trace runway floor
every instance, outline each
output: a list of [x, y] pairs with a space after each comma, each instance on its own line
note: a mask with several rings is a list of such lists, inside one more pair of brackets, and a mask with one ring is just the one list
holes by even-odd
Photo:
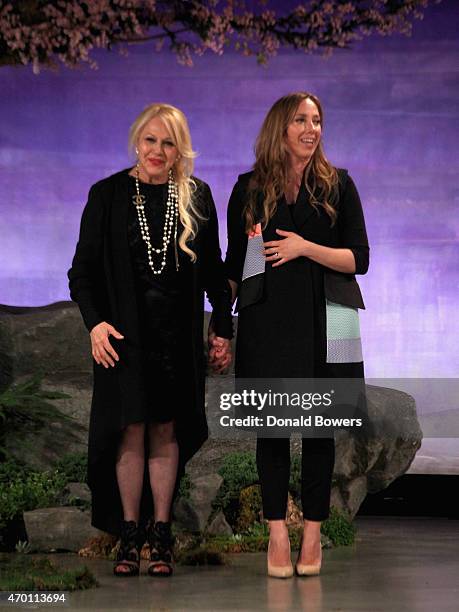
[[[191, 610], [232, 611], [272, 610], [277, 611], [299, 610], [311, 612], [333, 611], [346, 612], [458, 612], [459, 605], [459, 521], [443, 519], [394, 517], [357, 517], [356, 522], [358, 532], [354, 546], [325, 550], [322, 572], [319, 577], [297, 578], [282, 580], [267, 577], [265, 569], [265, 555], [261, 553], [230, 555], [228, 565], [217, 567], [178, 567], [172, 579], [152, 579], [145, 575], [135, 578], [117, 578], [112, 575], [112, 563], [96, 560], [86, 562], [100, 581], [100, 588], [70, 594], [70, 601], [64, 610], [122, 610], [187, 611]], [[83, 561], [73, 555], [60, 555], [63, 561], [71, 565]]]

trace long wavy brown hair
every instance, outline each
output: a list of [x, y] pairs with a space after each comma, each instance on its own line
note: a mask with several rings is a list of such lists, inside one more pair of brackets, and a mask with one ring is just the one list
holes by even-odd
[[[263, 123], [255, 144], [255, 156], [254, 171], [249, 184], [248, 197], [244, 210], [246, 228], [249, 232], [256, 223], [261, 222], [263, 229], [276, 212], [277, 202], [285, 190], [288, 178], [289, 158], [284, 142], [288, 127], [293, 120], [300, 104], [303, 100], [310, 99], [318, 108], [321, 126], [323, 126], [323, 110], [319, 99], [313, 94], [306, 92], [297, 92], [284, 96], [276, 101], [267, 114]], [[309, 196], [310, 205], [317, 210], [322, 207], [329, 216], [332, 225], [336, 222], [337, 212], [335, 207], [338, 195], [338, 176], [336, 170], [327, 159], [320, 140], [304, 172], [304, 183]], [[260, 193], [263, 197], [263, 212], [259, 211]]]

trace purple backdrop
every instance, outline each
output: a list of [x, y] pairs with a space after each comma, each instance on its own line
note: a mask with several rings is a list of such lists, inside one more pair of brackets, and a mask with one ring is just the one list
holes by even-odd
[[29, 68], [0, 68], [1, 102], [0, 204], [2, 215], [1, 229], [0, 303], [34, 306], [68, 298], [66, 273], [73, 254], [82, 209], [90, 184], [130, 164], [126, 151], [127, 130], [138, 112], [151, 101], [166, 101], [181, 107], [188, 116], [195, 147], [199, 152], [195, 173], [210, 183], [219, 210], [222, 248], [226, 245], [225, 207], [236, 175], [251, 168], [253, 142], [265, 113], [275, 99], [291, 90], [306, 89], [318, 94], [324, 103], [326, 152], [335, 165], [347, 168], [357, 183], [365, 208], [372, 255], [370, 272], [360, 280], [368, 309], [361, 316], [367, 375], [372, 376], [458, 376], [459, 342], [455, 318], [458, 293], [457, 136], [457, 109], [459, 46], [457, 39], [458, 3], [450, 0], [427, 10], [424, 22], [416, 22], [412, 39], [402, 37], [366, 39], [351, 51], [337, 51], [331, 59], [284, 52], [265, 68], [235, 54], [197, 58], [194, 69], [180, 67], [169, 53], [156, 54], [146, 46], [133, 46], [127, 59], [114, 52], [96, 54], [100, 69], [45, 71], [36, 77]]

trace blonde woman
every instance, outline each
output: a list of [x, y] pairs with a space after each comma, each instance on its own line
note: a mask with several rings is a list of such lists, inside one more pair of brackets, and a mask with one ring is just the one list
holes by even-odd
[[203, 294], [205, 290], [214, 309], [208, 338], [211, 365], [219, 372], [229, 364], [232, 330], [230, 288], [225, 276], [219, 245], [216, 209], [209, 186], [192, 175], [194, 154], [186, 118], [180, 110], [167, 104], [151, 104], [138, 116], [131, 128], [129, 142], [137, 157], [135, 165], [100, 181], [92, 186], [82, 218], [79, 239], [69, 275], [70, 296], [77, 302], [90, 336], [94, 361], [94, 388], [89, 432], [88, 479], [92, 494], [92, 522], [95, 527], [120, 536], [120, 546], [114, 569], [115, 575], [130, 576], [139, 574], [139, 552], [146, 538], [151, 546], [148, 573], [152, 576], [171, 576], [172, 568], [170, 509], [184, 465], [208, 437], [204, 407]]
[[[228, 247], [226, 266], [239, 314], [235, 364], [236, 376], [243, 378], [363, 378], [364, 373], [358, 325], [358, 308], [365, 308], [354, 274], [366, 274], [369, 262], [369, 250], [361, 203], [354, 183], [346, 171], [334, 168], [326, 158], [322, 145], [323, 110], [317, 97], [305, 91], [285, 96], [276, 102], [266, 116], [256, 143], [254, 170], [240, 176], [233, 190], [228, 208]], [[261, 486], [264, 516], [269, 522], [268, 574], [285, 579], [293, 574], [287, 528], [285, 523], [290, 467], [290, 439], [261, 438], [257, 439], [257, 464]], [[298, 575], [319, 574], [321, 564], [320, 525], [328, 516], [334, 459], [334, 438], [303, 438], [302, 447], [302, 506], [304, 525], [302, 544], [296, 567]]]

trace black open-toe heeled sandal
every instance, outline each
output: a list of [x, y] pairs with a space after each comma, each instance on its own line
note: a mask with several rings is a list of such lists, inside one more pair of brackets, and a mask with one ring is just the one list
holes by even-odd
[[171, 531], [171, 523], [158, 521], [155, 523], [151, 522], [148, 527], [147, 536], [150, 552], [150, 559], [148, 567], [148, 575], [156, 577], [170, 577], [173, 572], [173, 557], [172, 553], [173, 543], [173, 537]]
[[[121, 525], [120, 536], [120, 544], [113, 570], [116, 576], [126, 577], [139, 575], [140, 561], [140, 552], [145, 539], [145, 535], [144, 530], [137, 526], [136, 521], [123, 521]], [[120, 570], [119, 566], [124, 566], [127, 570]]]

